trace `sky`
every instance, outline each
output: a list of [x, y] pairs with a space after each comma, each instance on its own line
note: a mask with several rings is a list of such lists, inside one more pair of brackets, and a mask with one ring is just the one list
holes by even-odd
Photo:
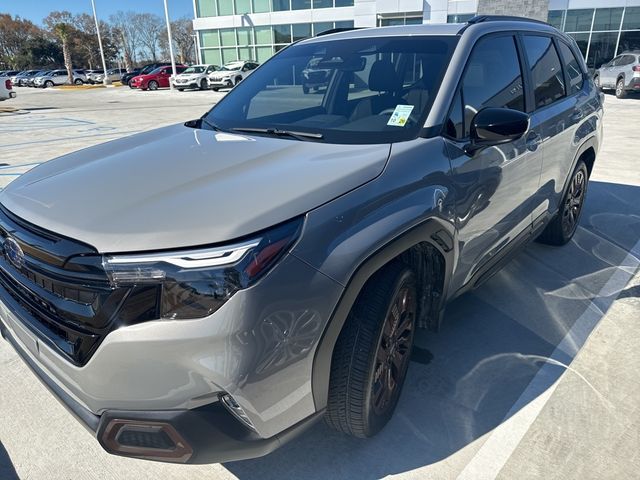
[[[37, 24], [41, 24], [43, 18], [47, 16], [52, 10], [67, 10], [74, 14], [81, 13], [92, 14], [91, 0], [0, 0], [0, 13], [7, 13], [31, 20]], [[120, 10], [126, 11], [130, 10], [141, 13], [154, 13], [164, 18], [164, 5], [163, 0], [95, 0], [98, 18], [106, 20], [110, 15]], [[193, 18], [193, 0], [167, 0], [170, 16], [172, 20], [183, 17]]]

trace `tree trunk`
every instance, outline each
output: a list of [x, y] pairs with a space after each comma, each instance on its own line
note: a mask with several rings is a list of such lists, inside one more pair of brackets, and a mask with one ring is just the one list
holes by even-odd
[[68, 84], [73, 85], [74, 78], [73, 75], [73, 66], [67, 37], [62, 40], [63, 55], [65, 66], [67, 70], [68, 76]]

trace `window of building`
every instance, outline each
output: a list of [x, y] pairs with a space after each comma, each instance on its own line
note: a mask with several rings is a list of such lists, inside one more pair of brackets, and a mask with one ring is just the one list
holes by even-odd
[[334, 28], [334, 23], [332, 22], [318, 22], [313, 24], [313, 34], [314, 36], [326, 31], [330, 30]]
[[564, 68], [569, 77], [569, 94], [573, 94], [578, 92], [582, 89], [584, 80], [583, 77], [583, 73], [578, 60], [571, 49], [564, 42], [560, 41], [558, 43], [560, 52], [563, 59]]
[[447, 18], [447, 23], [466, 23], [467, 21], [475, 16], [475, 14], [471, 13], [469, 14], [456, 14], [448, 15]]
[[261, 26], [259, 27], [255, 27], [255, 32], [256, 44], [260, 45], [271, 44], [273, 43], [272, 32], [272, 28], [269, 26]]
[[200, 42], [202, 47], [216, 47], [220, 45], [218, 30], [214, 30], [210, 31], [204, 31], [200, 32]]
[[587, 49], [589, 41], [589, 33], [575, 33], [573, 34], [569, 34], [576, 42], [580, 51], [581, 51], [583, 58], [586, 58]]
[[218, 15], [220, 16], [229, 15], [233, 15], [234, 13], [234, 0], [217, 0], [217, 5]]
[[313, 0], [313, 8], [329, 8], [333, 7], [333, 0]]
[[240, 14], [238, 15], [244, 14], [251, 13], [251, 0], [234, 0], [235, 4], [235, 14]]
[[604, 33], [593, 33], [591, 36], [591, 42], [589, 48], [588, 56], [586, 61], [587, 65], [590, 69], [597, 69], [603, 64], [609, 62], [615, 55], [615, 50], [618, 34], [617, 32], [608, 32]]
[[256, 42], [253, 41], [253, 32], [252, 28], [248, 27], [245, 27], [236, 29], [237, 39], [237, 44], [240, 46], [252, 45]]
[[354, 22], [351, 20], [347, 20], [349, 21], [339, 21], [335, 22], [335, 28], [353, 28], [354, 26]]
[[354, 0], [335, 0], [335, 7], [347, 7], [354, 6]]
[[268, 60], [273, 54], [273, 47], [271, 46], [259, 46], [257, 47], [256, 48], [256, 60], [260, 63], [262, 63]]
[[202, 50], [202, 59], [205, 64], [209, 64], [220, 65], [222, 64], [220, 51], [219, 49], [211, 50]]
[[622, 28], [624, 30], [640, 29], [640, 7], [627, 7], [625, 13]]
[[273, 25], [274, 39], [275, 44], [286, 44], [291, 43], [292, 39], [291, 32], [291, 27], [290, 23], [285, 25]]
[[538, 108], [548, 105], [565, 96], [565, 85], [563, 73], [559, 57], [551, 38], [543, 36], [525, 35], [523, 38], [524, 48], [531, 71], [533, 83], [535, 103], [535, 107]]
[[271, 11], [270, 0], [252, 0], [252, 5], [254, 14], [255, 13], [262, 13], [269, 12]]
[[578, 9], [574, 10], [568, 10], [566, 16], [565, 31], [570, 32], [590, 31], [593, 17], [594, 9]]
[[290, 10], [290, 0], [272, 0], [273, 10], [274, 11], [285, 11]]
[[310, 9], [311, 7], [311, 0], [291, 0], [291, 9], [294, 10], [299, 10]]
[[612, 30], [619, 30], [624, 8], [607, 8], [603, 9], [597, 8], [593, 25], [593, 31]]
[[227, 29], [220, 29], [221, 43], [222, 46], [234, 46], [237, 44], [235, 31], [232, 27]]
[[640, 50], [640, 31], [632, 31], [628, 32], [622, 32], [620, 36], [619, 47], [618, 52], [629, 51]]
[[412, 15], [406, 15], [401, 16], [382, 18], [379, 17], [378, 22], [378, 26], [386, 26], [407, 25], [423, 24], [422, 16]]
[[310, 23], [303, 24], [292, 24], [293, 41], [296, 41], [311, 37], [311, 33], [312, 29]]
[[216, 16], [217, 14], [216, 8], [216, 4], [215, 0], [196, 0], [196, 5], [197, 15], [199, 18]]
[[562, 31], [563, 22], [565, 13], [565, 10], [549, 10], [548, 15], [547, 22], [554, 27]]
[[505, 107], [525, 111], [525, 105], [521, 68], [513, 36], [500, 36], [481, 39], [474, 48], [465, 70], [461, 85], [464, 102], [464, 137], [469, 136], [471, 122], [476, 113], [483, 108], [490, 107]]

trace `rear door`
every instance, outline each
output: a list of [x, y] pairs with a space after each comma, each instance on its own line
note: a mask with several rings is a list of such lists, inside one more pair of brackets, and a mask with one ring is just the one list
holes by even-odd
[[485, 107], [499, 107], [526, 111], [525, 77], [514, 34], [505, 33], [483, 37], [476, 43], [463, 73], [445, 129], [445, 135], [451, 163], [458, 235], [459, 260], [454, 273], [453, 284], [456, 289], [467, 283], [514, 241], [529, 231], [534, 207], [533, 199], [538, 188], [542, 159], [538, 145], [540, 138], [536, 124], [532, 124], [529, 130], [522, 138], [506, 144], [482, 149], [471, 155], [466, 154], [463, 147], [469, 143], [470, 125], [476, 113]]

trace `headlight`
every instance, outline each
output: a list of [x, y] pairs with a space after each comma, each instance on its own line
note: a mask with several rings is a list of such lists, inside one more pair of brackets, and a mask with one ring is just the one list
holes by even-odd
[[285, 223], [245, 240], [226, 246], [170, 252], [105, 256], [103, 260], [103, 266], [113, 288], [128, 286], [156, 285], [160, 287], [158, 303], [161, 318], [174, 319], [189, 319], [205, 317], [215, 312], [238, 291], [252, 285], [268, 272], [283, 255], [288, 251], [300, 234], [303, 220], [299, 218]]

